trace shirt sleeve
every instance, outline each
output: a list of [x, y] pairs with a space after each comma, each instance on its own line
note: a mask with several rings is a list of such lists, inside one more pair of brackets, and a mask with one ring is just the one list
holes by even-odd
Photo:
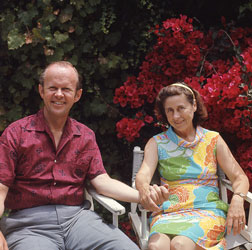
[[1, 183], [9, 187], [11, 187], [14, 181], [15, 177], [15, 168], [17, 161], [17, 137], [15, 127], [11, 128], [7, 127], [3, 133], [0, 138], [0, 183]]
[[95, 135], [93, 134], [89, 141], [91, 157], [89, 165], [89, 169], [87, 174], [87, 178], [90, 180], [101, 174], [107, 173], [104, 167], [100, 151], [97, 144], [95, 137]]

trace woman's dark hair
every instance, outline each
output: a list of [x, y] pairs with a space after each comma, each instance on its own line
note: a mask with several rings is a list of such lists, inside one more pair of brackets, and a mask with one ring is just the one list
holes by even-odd
[[163, 125], [169, 124], [165, 113], [164, 104], [165, 100], [169, 97], [184, 94], [186, 97], [189, 103], [193, 105], [194, 101], [194, 97], [195, 98], [197, 107], [197, 109], [194, 114], [193, 123], [194, 127], [201, 124], [201, 123], [207, 119], [208, 115], [207, 110], [199, 93], [195, 90], [190, 87], [183, 82], [179, 82], [179, 83], [172, 84], [161, 89], [156, 98], [155, 107], [154, 111], [157, 118]]

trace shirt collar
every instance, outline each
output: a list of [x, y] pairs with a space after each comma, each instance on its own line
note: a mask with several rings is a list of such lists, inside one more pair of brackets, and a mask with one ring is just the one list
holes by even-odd
[[[42, 132], [49, 128], [46, 122], [44, 115], [43, 109], [42, 109], [38, 111], [36, 115], [32, 116], [32, 117], [26, 128], [26, 130]], [[64, 130], [64, 132], [68, 135], [72, 135], [70, 134], [77, 135], [81, 135], [81, 132], [79, 127], [77, 123], [72, 118], [68, 117], [66, 123]]]

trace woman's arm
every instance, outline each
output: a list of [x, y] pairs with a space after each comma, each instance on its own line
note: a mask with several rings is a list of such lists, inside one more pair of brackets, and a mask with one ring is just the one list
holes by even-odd
[[155, 185], [151, 186], [150, 183], [156, 169], [158, 161], [158, 150], [156, 141], [152, 137], [148, 142], [145, 147], [144, 154], [144, 159], [140, 169], [136, 176], [136, 188], [138, 189], [140, 197], [140, 202], [144, 208], [153, 211], [159, 211], [157, 204], [160, 204], [167, 200], [169, 195], [168, 185], [163, 186], [159, 186]]
[[231, 181], [234, 194], [231, 200], [230, 206], [228, 212], [226, 226], [227, 224], [227, 233], [229, 234], [233, 226], [233, 234], [239, 233], [245, 226], [246, 219], [245, 218], [244, 203], [244, 199], [239, 195], [240, 193], [246, 195], [248, 191], [249, 187], [249, 182], [247, 177], [242, 169], [238, 163], [233, 156], [230, 150], [220, 135], [217, 142], [217, 162], [229, 179]]

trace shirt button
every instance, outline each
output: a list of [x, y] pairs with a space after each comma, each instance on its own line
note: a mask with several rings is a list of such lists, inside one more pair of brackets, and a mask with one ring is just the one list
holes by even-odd
[[57, 161], [55, 158], [54, 162], [56, 163]]
[[54, 187], [57, 183], [55, 182], [53, 183]]

